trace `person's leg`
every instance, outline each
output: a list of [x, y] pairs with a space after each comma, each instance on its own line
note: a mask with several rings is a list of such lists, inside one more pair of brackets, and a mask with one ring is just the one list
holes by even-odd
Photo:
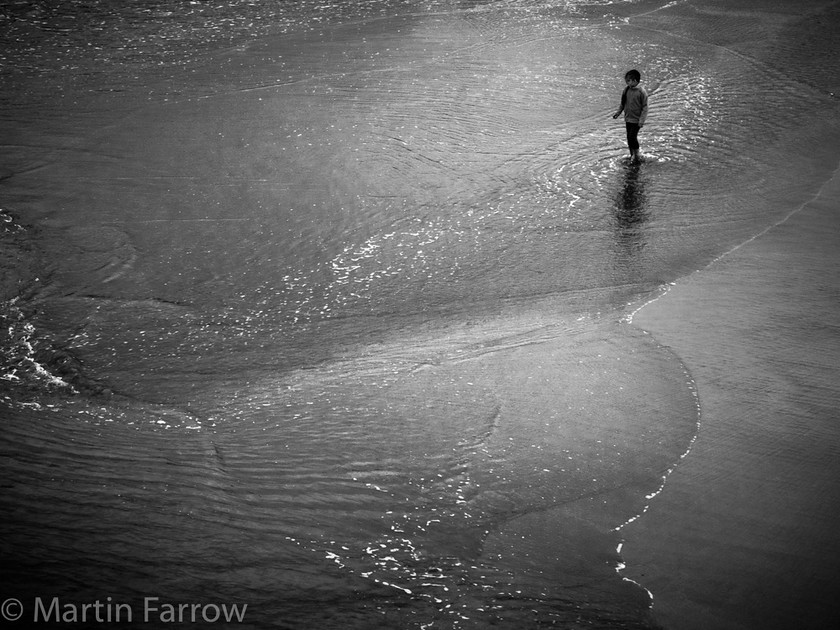
[[628, 147], [632, 157], [638, 157], [638, 154], [640, 146], [638, 140], [638, 135], [640, 127], [637, 123], [633, 123], [627, 122], [626, 125]]

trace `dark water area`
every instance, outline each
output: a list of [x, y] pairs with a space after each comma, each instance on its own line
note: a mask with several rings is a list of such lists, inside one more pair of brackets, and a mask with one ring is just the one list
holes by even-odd
[[[702, 408], [692, 374], [672, 351], [629, 323], [628, 314], [673, 283], [787, 216], [829, 178], [838, 164], [837, 9], [832, 2], [778, 3], [409, 0], [356, 2], [120, 1], [2, 3], [0, 206], [0, 377], [3, 598], [17, 598], [30, 620], [35, 600], [126, 602], [138, 620], [147, 596], [171, 603], [248, 604], [243, 627], [333, 628], [654, 627], [648, 590], [622, 575], [622, 525], [640, 518], [696, 439]], [[628, 67], [639, 67], [652, 104], [638, 165], [626, 159], [623, 124], [613, 118]]]

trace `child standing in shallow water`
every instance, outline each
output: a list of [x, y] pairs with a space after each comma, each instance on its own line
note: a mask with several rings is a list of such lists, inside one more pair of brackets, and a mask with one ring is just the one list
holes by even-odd
[[632, 160], [640, 160], [638, 136], [639, 131], [644, 125], [648, 110], [648, 96], [646, 90], [638, 85], [642, 79], [639, 71], [634, 69], [627, 72], [625, 76], [626, 87], [622, 93], [620, 109], [613, 115], [614, 120], [624, 111], [628, 146]]

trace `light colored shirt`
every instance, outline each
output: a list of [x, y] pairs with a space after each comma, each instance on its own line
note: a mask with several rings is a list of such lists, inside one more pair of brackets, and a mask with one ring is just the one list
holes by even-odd
[[624, 104], [624, 116], [626, 122], [644, 124], [648, 110], [648, 95], [644, 88], [638, 86], [631, 88], [626, 88], [623, 98]]

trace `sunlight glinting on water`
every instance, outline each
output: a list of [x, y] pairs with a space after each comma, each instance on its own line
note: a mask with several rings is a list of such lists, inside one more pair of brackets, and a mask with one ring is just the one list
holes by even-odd
[[[78, 594], [106, 585], [136, 596], [153, 585], [188, 600], [219, 593], [252, 602], [255, 627], [384, 628], [587, 627], [648, 628], [652, 593], [626, 576], [622, 537], [655, 505], [696, 443], [701, 424], [698, 385], [679, 356], [633, 325], [634, 316], [677, 281], [792, 215], [783, 205], [819, 178], [818, 169], [787, 169], [812, 150], [787, 142], [799, 124], [819, 134], [836, 108], [817, 93], [814, 73], [764, 90], [779, 69], [721, 40], [752, 22], [718, 23], [714, 43], [684, 29], [680, 2], [583, 0], [294, 2], [98, 1], [73, 16], [66, 5], [20, 2], [4, 10], [0, 27], [10, 44], [0, 60], [10, 139], [2, 161], [0, 227], [3, 302], [0, 306], [0, 403], [10, 416], [4, 427], [4, 506], [15, 517], [2, 530], [27, 586]], [[623, 121], [612, 119], [629, 65], [639, 67], [651, 102], [639, 164], [628, 161]], [[779, 144], [790, 152], [780, 169]]]

